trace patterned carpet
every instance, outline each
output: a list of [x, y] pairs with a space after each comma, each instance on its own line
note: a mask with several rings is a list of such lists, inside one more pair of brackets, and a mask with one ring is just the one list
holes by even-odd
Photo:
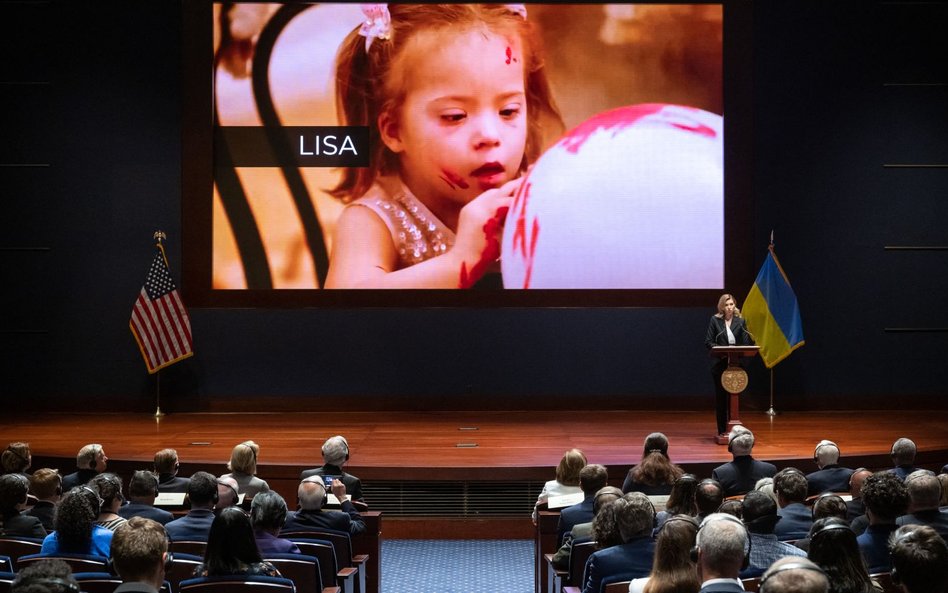
[[534, 587], [533, 540], [393, 540], [382, 542], [381, 593], [496, 593], [501, 590], [507, 593], [532, 593]]

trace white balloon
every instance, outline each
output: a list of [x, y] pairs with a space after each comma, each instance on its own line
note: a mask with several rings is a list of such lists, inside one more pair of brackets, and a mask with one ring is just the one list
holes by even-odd
[[723, 286], [724, 212], [723, 185], [723, 117], [695, 108], [663, 104], [644, 104], [624, 107], [598, 114], [570, 131], [540, 157], [528, 175], [507, 217], [502, 246], [502, 273], [505, 288], [595, 288], [604, 289], [719, 288]]

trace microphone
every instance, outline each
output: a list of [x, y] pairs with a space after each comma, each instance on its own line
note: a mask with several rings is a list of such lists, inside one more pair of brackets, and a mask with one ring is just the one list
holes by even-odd
[[741, 326], [741, 328], [745, 334], [747, 334], [751, 339], [754, 344], [756, 344], [756, 339], [752, 333], [747, 329], [747, 325], [745, 320], [744, 322]]

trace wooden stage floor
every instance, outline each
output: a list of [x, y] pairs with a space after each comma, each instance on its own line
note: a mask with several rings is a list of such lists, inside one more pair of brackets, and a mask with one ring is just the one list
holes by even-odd
[[[671, 440], [671, 460], [700, 475], [710, 475], [710, 468], [731, 458], [725, 447], [713, 443], [713, 413], [686, 411], [533, 412], [376, 412], [282, 413], [174, 413], [157, 420], [149, 414], [47, 414], [34, 418], [23, 416], [5, 418], [0, 427], [0, 443], [28, 441], [38, 461], [56, 460], [64, 474], [74, 470], [70, 462], [81, 445], [93, 442], [101, 443], [111, 460], [140, 468], [150, 466], [155, 451], [167, 447], [175, 448], [183, 465], [222, 474], [233, 445], [250, 438], [261, 445], [259, 475], [292, 478], [300, 469], [320, 465], [320, 445], [329, 435], [344, 434], [351, 445], [350, 471], [364, 480], [545, 480], [553, 478], [553, 470], [565, 449], [582, 448], [591, 462], [607, 465], [615, 482], [640, 458], [643, 439], [651, 431], [663, 431]], [[896, 437], [912, 437], [919, 447], [919, 464], [937, 470], [948, 461], [948, 415], [943, 411], [889, 411], [786, 412], [772, 418], [760, 412], [746, 412], [741, 419], [758, 436], [754, 457], [813, 471], [812, 452], [817, 441], [826, 438], [836, 441], [842, 449], [844, 466], [889, 467], [888, 452]]]

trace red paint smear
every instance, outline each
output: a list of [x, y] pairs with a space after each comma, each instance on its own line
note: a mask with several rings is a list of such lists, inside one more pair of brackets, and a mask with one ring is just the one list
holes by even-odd
[[449, 186], [452, 190], [456, 190], [457, 189], [455, 185], [450, 182], [446, 177], [442, 176], [440, 176], [440, 180], [441, 178], [445, 183], [449, 185]]
[[506, 47], [506, 64], [510, 65], [512, 56], [512, 51], [510, 47]]
[[448, 170], [442, 170], [443, 177], [440, 177], [455, 189], [454, 185], [463, 189], [467, 189], [471, 186], [458, 174]]
[[538, 219], [534, 217], [533, 222], [532, 234], [529, 255], [526, 261], [526, 269], [523, 288], [525, 289], [529, 289], [531, 280], [536, 245], [540, 229]]
[[[556, 145], [561, 145], [568, 151], [575, 154], [592, 135], [599, 131], [612, 131], [613, 136], [626, 128], [635, 124], [648, 116], [659, 115], [654, 119], [655, 123], [664, 123], [683, 130], [697, 133], [712, 138], [716, 137], [715, 131], [707, 126], [691, 120], [683, 120], [679, 117], [677, 111], [672, 111], [663, 118], [661, 113], [664, 108], [671, 106], [664, 104], [639, 104], [615, 109], [596, 115], [565, 134]], [[681, 106], [673, 106], [680, 110], [699, 111], [694, 108]]]
[[509, 207], [505, 206], [499, 208], [491, 218], [486, 221], [482, 228], [486, 241], [485, 247], [478, 260], [468, 273], [466, 262], [462, 262], [460, 273], [459, 287], [463, 289], [471, 288], [476, 282], [482, 278], [490, 266], [500, 257], [501, 247], [497, 235], [501, 229], [509, 211]]
[[515, 254], [519, 247], [525, 266], [524, 289], [529, 288], [534, 260], [534, 256], [540, 227], [536, 217], [533, 217], [531, 233], [528, 241], [527, 232], [526, 209], [529, 198], [531, 183], [525, 182], [521, 187], [514, 201], [514, 209], [517, 214], [512, 242], [513, 250]]

